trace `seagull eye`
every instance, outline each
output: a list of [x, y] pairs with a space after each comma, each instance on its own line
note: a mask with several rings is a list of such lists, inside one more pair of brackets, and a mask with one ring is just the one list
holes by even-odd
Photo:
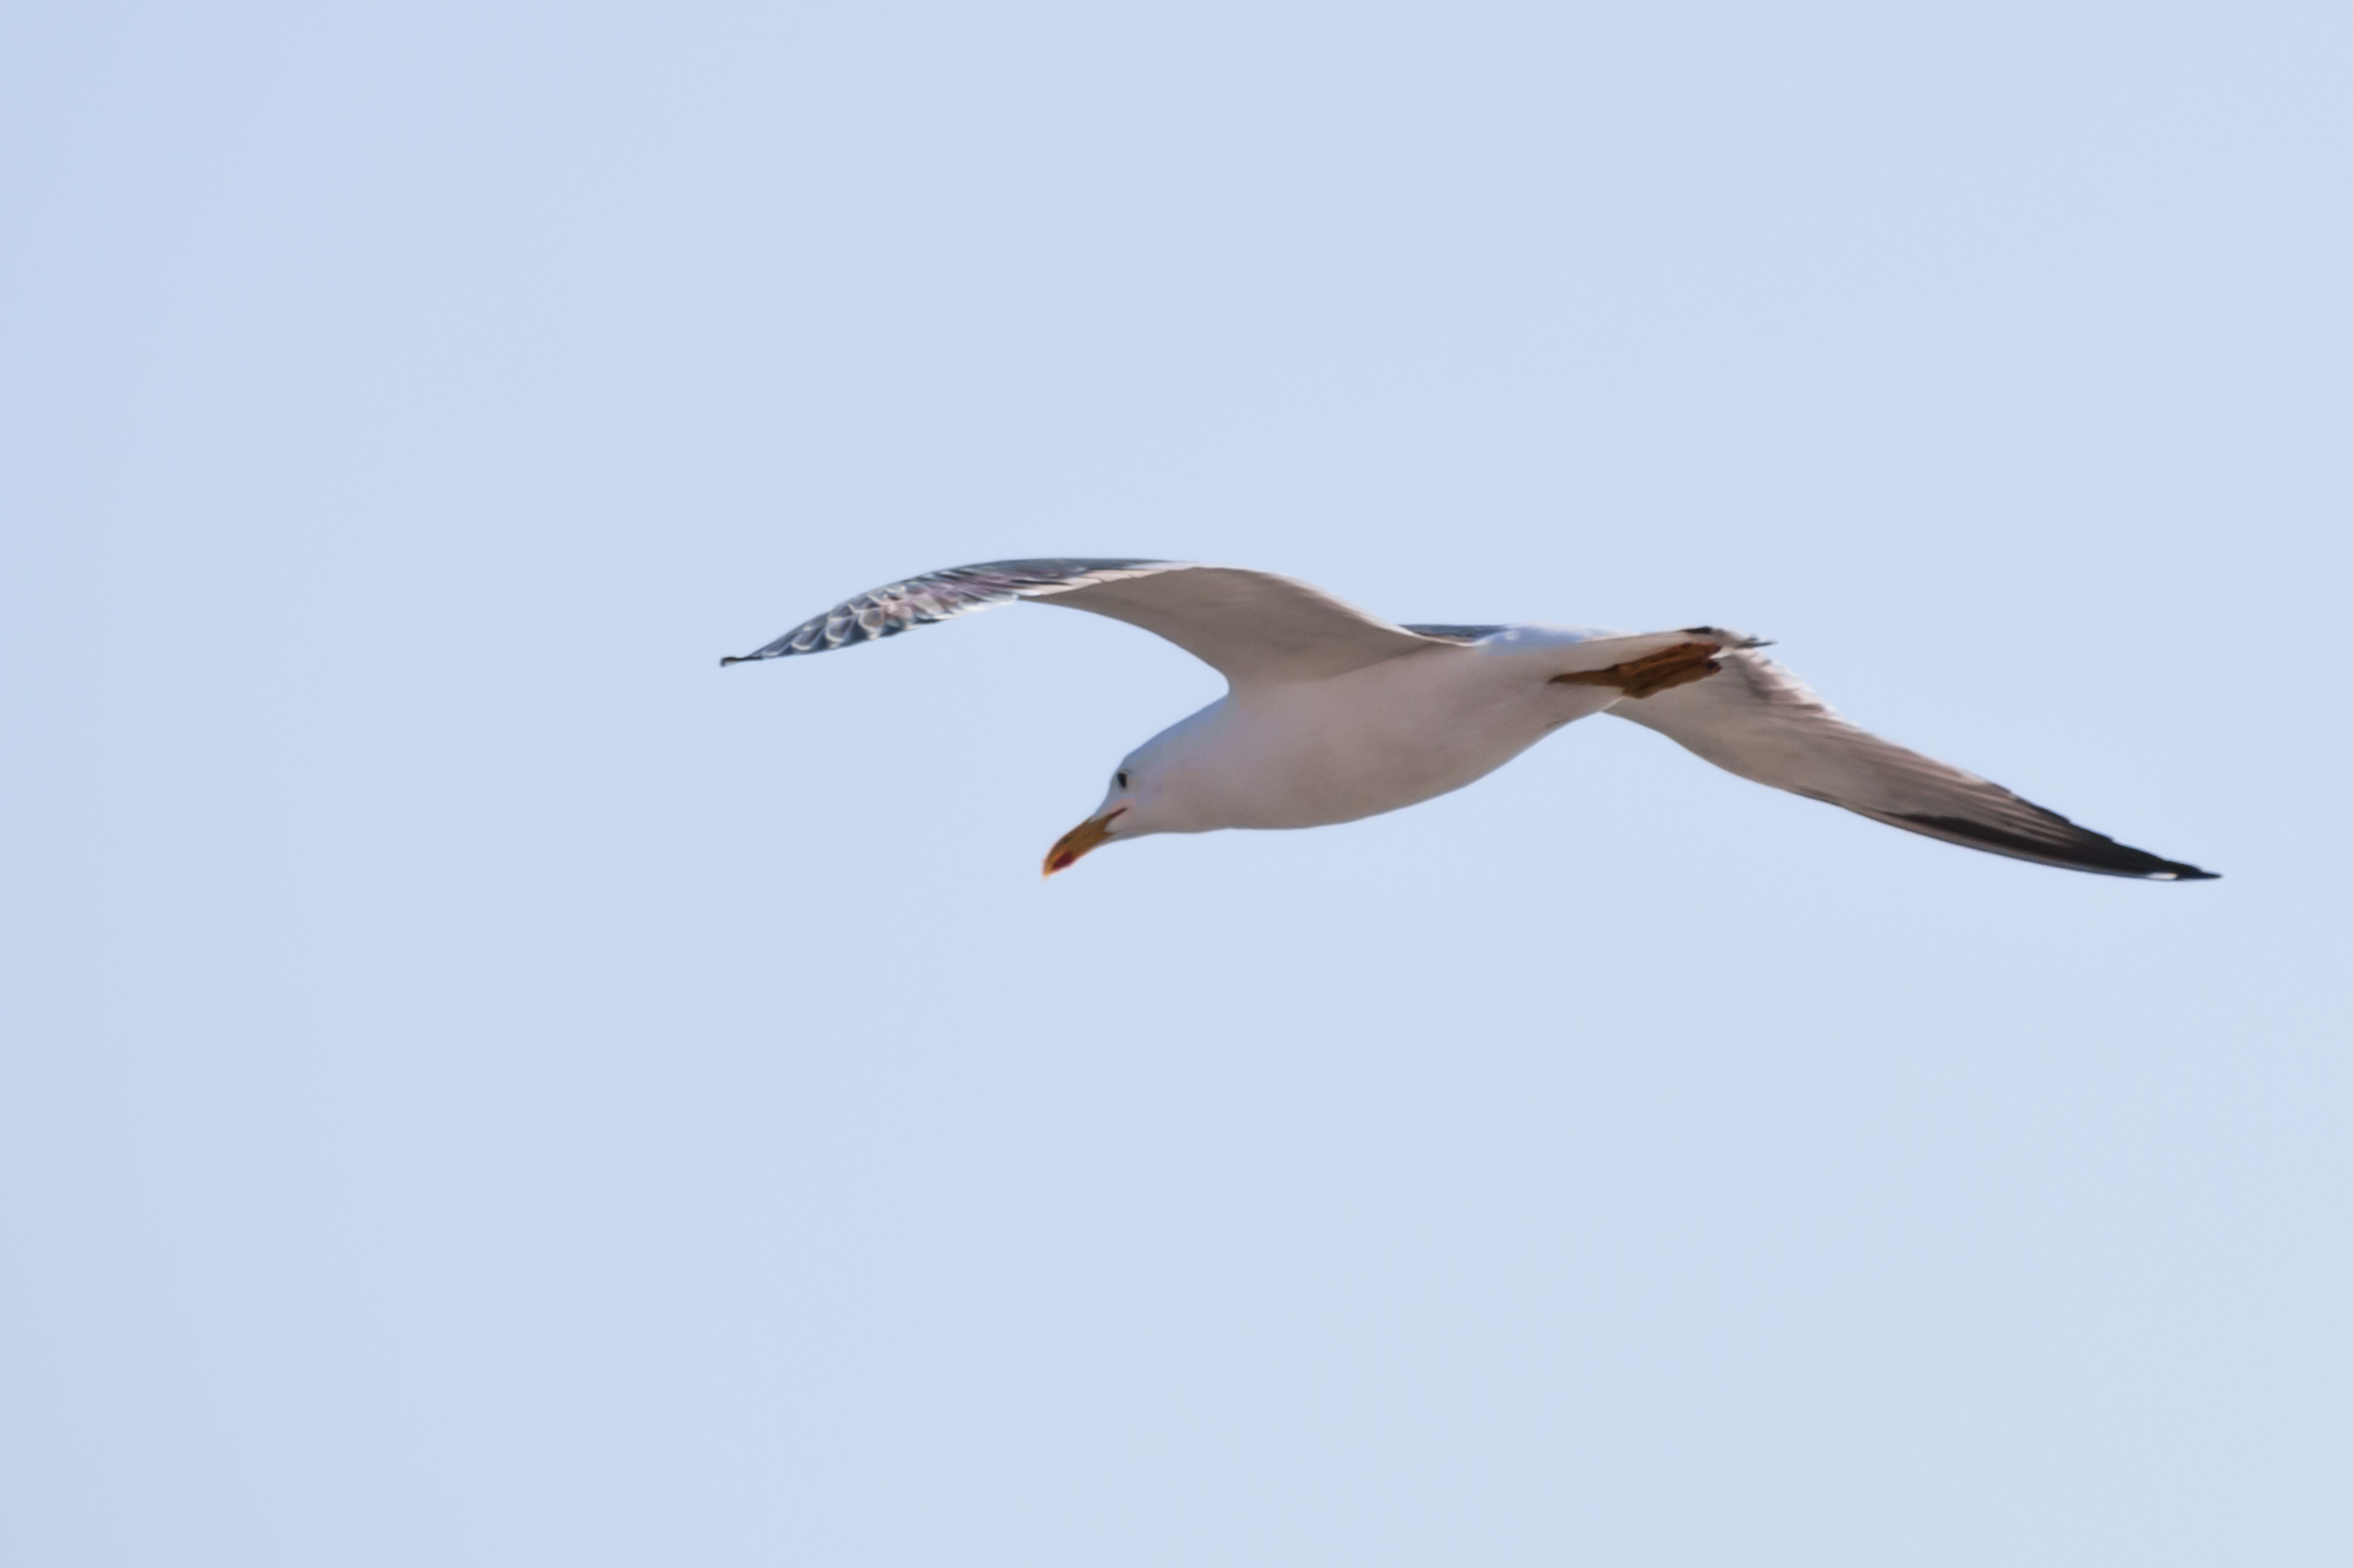
[[1130, 779], [1128, 772], [1123, 769], [1116, 772], [1114, 775], [1114, 783], [1116, 787], [1124, 790], [1129, 787]]

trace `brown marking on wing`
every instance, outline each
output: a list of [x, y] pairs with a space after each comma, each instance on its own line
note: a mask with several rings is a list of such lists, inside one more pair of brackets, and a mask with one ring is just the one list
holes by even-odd
[[1640, 699], [1700, 680], [1718, 672], [1723, 668], [1714, 656], [1720, 650], [1713, 643], [1694, 642], [1675, 645], [1602, 670], [1568, 673], [1551, 678], [1550, 684], [1612, 686], [1630, 699]]

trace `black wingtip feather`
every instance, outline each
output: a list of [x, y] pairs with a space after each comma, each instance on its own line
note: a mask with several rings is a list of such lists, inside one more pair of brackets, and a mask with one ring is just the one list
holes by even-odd
[[1890, 813], [1881, 819], [1952, 842], [1993, 852], [2094, 873], [2172, 881], [2220, 879], [2218, 875], [2184, 863], [2170, 861], [2081, 827], [2056, 814], [2047, 814], [2052, 832], [2047, 838], [2011, 832], [1992, 825], [1957, 816]]

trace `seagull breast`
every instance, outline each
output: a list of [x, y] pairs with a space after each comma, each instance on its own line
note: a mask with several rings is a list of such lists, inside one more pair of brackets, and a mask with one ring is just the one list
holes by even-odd
[[1556, 684], [1557, 651], [1525, 642], [1513, 649], [1439, 646], [1322, 679], [1245, 684], [1166, 732], [1145, 749], [1165, 776], [1166, 799], [1153, 814], [1152, 831], [1191, 832], [1231, 827], [1294, 828], [1335, 824], [1386, 813], [1460, 789], [1504, 765], [1563, 724], [1607, 708], [1620, 694], [1605, 687]]

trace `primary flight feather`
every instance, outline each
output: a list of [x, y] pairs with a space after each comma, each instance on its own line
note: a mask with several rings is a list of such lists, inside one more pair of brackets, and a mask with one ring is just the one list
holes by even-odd
[[1988, 852], [2084, 871], [2160, 880], [2211, 879], [2214, 874], [2116, 843], [1978, 777], [1882, 740], [1845, 721], [1748, 637], [1711, 626], [1637, 635], [1530, 626], [1396, 625], [1290, 577], [1237, 568], [1140, 559], [1053, 559], [994, 562], [924, 574], [849, 599], [731, 664], [829, 651], [1006, 602], [1037, 600], [1128, 621], [1185, 648], [1228, 678], [1228, 694], [1151, 739], [1123, 760], [1099, 808], [1048, 852], [1049, 876], [1103, 844], [1165, 833], [1324, 826], [1392, 811], [1470, 784], [1567, 722], [1604, 710], [1655, 730], [1726, 771], [1902, 828]]

